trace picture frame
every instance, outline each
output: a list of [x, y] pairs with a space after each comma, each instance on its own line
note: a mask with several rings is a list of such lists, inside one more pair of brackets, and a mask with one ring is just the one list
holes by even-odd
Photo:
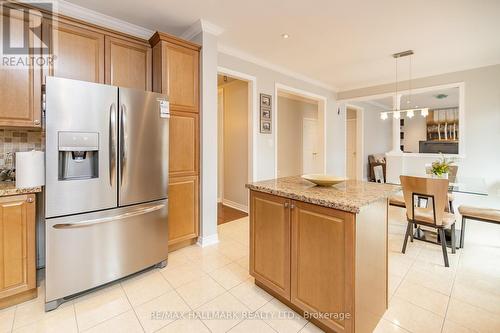
[[272, 132], [272, 125], [270, 121], [261, 121], [260, 126], [260, 132], [263, 133], [268, 134]]
[[272, 116], [271, 115], [272, 113], [270, 108], [267, 108], [261, 107], [260, 115], [260, 119], [263, 120], [268, 120], [270, 121]]
[[260, 97], [260, 106], [266, 108], [271, 108], [272, 106], [272, 96], [267, 94], [262, 94], [261, 92]]

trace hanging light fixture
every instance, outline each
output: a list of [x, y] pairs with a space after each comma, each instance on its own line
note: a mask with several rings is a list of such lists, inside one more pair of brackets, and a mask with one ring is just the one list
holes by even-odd
[[393, 54], [392, 56], [395, 60], [396, 70], [395, 92], [396, 98], [398, 95], [398, 59], [400, 58], [409, 56], [409, 92], [408, 96], [406, 100], [407, 108], [403, 109], [400, 108], [400, 103], [397, 103], [397, 107], [390, 111], [382, 111], [379, 117], [383, 120], [387, 119], [389, 114], [393, 114], [392, 115], [394, 119], [400, 119], [402, 115], [406, 115], [408, 118], [412, 118], [416, 111], [420, 111], [422, 116], [425, 117], [428, 115], [428, 108], [412, 108], [411, 102], [412, 92], [412, 55], [415, 53], [411, 50], [405, 51]]

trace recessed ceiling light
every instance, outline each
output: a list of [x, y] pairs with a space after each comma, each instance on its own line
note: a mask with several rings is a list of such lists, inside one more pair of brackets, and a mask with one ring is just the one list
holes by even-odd
[[288, 39], [290, 36], [288, 34], [284, 33], [280, 36], [284, 39]]

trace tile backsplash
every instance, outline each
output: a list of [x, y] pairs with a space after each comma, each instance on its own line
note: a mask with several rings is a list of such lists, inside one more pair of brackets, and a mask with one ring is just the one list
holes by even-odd
[[43, 137], [43, 132], [39, 130], [10, 129], [9, 129], [0, 128], [0, 168], [7, 167], [15, 167], [10, 163], [12, 163], [8, 156], [10, 152], [15, 152], [35, 150], [44, 150]]

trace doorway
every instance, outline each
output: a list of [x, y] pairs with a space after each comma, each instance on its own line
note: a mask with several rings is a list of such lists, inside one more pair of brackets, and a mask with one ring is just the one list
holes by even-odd
[[218, 74], [218, 136], [217, 140], [218, 150], [218, 225], [247, 216], [248, 208], [248, 195], [245, 185], [249, 180], [248, 160], [249, 152], [249, 127], [248, 123], [249, 115], [249, 83], [245, 81], [223, 74]]
[[363, 113], [363, 109], [352, 106], [347, 106], [346, 111], [346, 178], [354, 180], [359, 180], [363, 179]]
[[279, 85], [276, 90], [277, 101], [276, 102], [276, 139], [277, 143], [276, 148], [276, 173], [277, 177], [285, 177], [294, 176], [311, 173], [325, 173], [324, 130], [324, 108], [325, 102], [321, 97], [311, 96], [306, 92], [299, 91], [292, 88]]

